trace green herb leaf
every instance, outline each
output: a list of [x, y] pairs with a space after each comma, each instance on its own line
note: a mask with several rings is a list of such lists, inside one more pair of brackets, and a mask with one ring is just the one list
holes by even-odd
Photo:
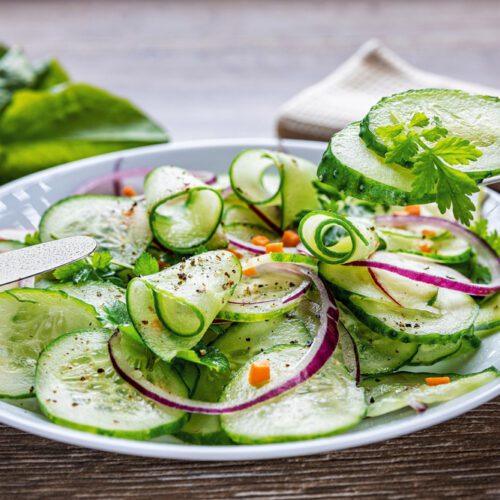
[[376, 132], [380, 137], [386, 141], [392, 140], [398, 136], [405, 129], [404, 124], [400, 123], [394, 125], [382, 126], [377, 128]]
[[110, 323], [115, 326], [129, 325], [132, 324], [131, 318], [130, 318], [127, 307], [125, 303], [121, 301], [116, 301], [111, 304], [105, 305], [103, 309], [105, 313], [105, 319]]
[[97, 251], [92, 254], [91, 259], [91, 263], [94, 268], [98, 270], [103, 270], [108, 268], [112, 261], [112, 254], [108, 251]]
[[222, 373], [227, 371], [231, 368], [229, 362], [226, 356], [217, 348], [213, 346], [206, 346], [203, 342], [199, 342], [192, 350], [181, 351], [177, 353], [177, 357], [201, 365], [205, 366], [211, 370], [213, 370], [218, 373]]
[[385, 158], [386, 163], [394, 163], [405, 164], [412, 160], [412, 159], [418, 151], [418, 145], [413, 134], [409, 133], [410, 134], [401, 134], [395, 138], [393, 147], [386, 153]]
[[427, 141], [431, 142], [435, 142], [442, 137], [446, 137], [448, 133], [448, 130], [440, 126], [435, 126], [435, 127], [423, 130], [422, 135]]
[[38, 231], [37, 231], [33, 233], [27, 233], [24, 240], [24, 244], [28, 246], [30, 246], [41, 243]]
[[490, 283], [492, 278], [490, 270], [485, 266], [479, 264], [476, 257], [471, 258], [471, 269], [469, 278], [475, 283], [486, 284]]
[[429, 119], [425, 114], [421, 112], [416, 112], [413, 116], [410, 121], [409, 126], [410, 128], [417, 127], [423, 127], [428, 125], [429, 123]]
[[73, 281], [73, 277], [84, 269], [90, 267], [85, 260], [80, 260], [75, 262], [74, 262], [58, 268], [53, 271], [53, 276], [58, 280], [62, 282], [68, 282]]
[[470, 161], [476, 161], [482, 154], [482, 152], [468, 140], [457, 137], [447, 137], [440, 140], [436, 145], [432, 147], [432, 152], [442, 160], [443, 160], [449, 165], [468, 165]]
[[496, 230], [489, 232], [488, 229], [488, 221], [485, 219], [481, 219], [474, 224], [470, 229], [477, 234], [486, 241], [500, 257], [500, 233]]
[[152, 274], [159, 272], [159, 265], [157, 260], [152, 255], [147, 252], [143, 252], [139, 257], [136, 262], [134, 267], [133, 272], [136, 276], [144, 276]]

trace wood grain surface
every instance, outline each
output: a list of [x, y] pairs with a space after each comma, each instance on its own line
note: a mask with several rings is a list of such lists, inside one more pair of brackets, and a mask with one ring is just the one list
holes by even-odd
[[[424, 69], [493, 86], [500, 87], [500, 2], [494, 0], [456, 1], [449, 0], [251, 1], [37, 1], [0, 1], [0, 39], [25, 46], [34, 57], [58, 56], [76, 80], [93, 83], [132, 99], [170, 130], [174, 139], [257, 136], [273, 136], [277, 107], [292, 95], [327, 75], [369, 37], [378, 37], [412, 63]], [[395, 498], [408, 499], [459, 498], [500, 499], [500, 399], [450, 422], [409, 436], [361, 448], [319, 456], [261, 462], [223, 463], [192, 463], [121, 456], [62, 445], [6, 427], [0, 427], [0, 498], [201, 498]]]

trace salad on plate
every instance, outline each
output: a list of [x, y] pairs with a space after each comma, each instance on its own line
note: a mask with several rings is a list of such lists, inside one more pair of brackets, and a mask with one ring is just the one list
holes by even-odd
[[500, 373], [494, 366], [475, 373], [450, 373], [435, 369], [436, 363], [450, 359], [458, 367], [476, 354], [485, 335], [494, 335], [500, 326], [500, 237], [482, 216], [485, 179], [500, 175], [500, 99], [453, 90], [425, 89], [393, 95], [378, 102], [360, 123], [352, 124], [332, 137], [319, 166], [281, 150], [244, 150], [234, 159], [226, 176], [172, 166], [121, 170], [119, 162], [112, 173], [95, 179], [45, 210], [37, 232], [18, 239], [0, 232], [2, 252], [75, 235], [92, 236], [99, 248], [89, 257], [28, 280], [4, 287], [0, 294], [0, 397], [10, 400], [36, 398], [40, 411], [57, 424], [98, 434], [133, 439], [148, 439], [167, 434], [193, 444], [258, 444], [309, 439], [341, 433], [368, 419], [410, 408], [420, 413], [433, 405], [453, 399], [496, 379]]

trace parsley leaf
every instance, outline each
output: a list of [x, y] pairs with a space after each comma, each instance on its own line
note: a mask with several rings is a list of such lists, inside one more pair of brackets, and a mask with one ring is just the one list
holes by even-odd
[[191, 350], [181, 351], [177, 353], [177, 357], [198, 364], [205, 366], [211, 370], [213, 370], [218, 373], [222, 373], [228, 371], [230, 367], [227, 357], [217, 348], [213, 346], [208, 346], [202, 342], [200, 342]]
[[154, 274], [160, 271], [159, 264], [157, 260], [152, 255], [147, 252], [143, 252], [139, 257], [136, 262], [134, 267], [133, 272], [136, 276], [142, 276]]
[[475, 223], [470, 229], [485, 240], [500, 257], [500, 233], [496, 230], [488, 232], [488, 222], [485, 218]]
[[384, 159], [386, 163], [397, 163], [403, 165], [412, 164], [412, 172], [415, 176], [412, 186], [412, 193], [436, 193], [436, 201], [441, 214], [451, 207], [455, 218], [466, 225], [470, 223], [473, 217], [474, 205], [470, 199], [471, 195], [479, 190], [475, 182], [468, 175], [452, 167], [459, 165], [466, 165], [482, 156], [482, 152], [468, 140], [460, 137], [448, 137], [448, 130], [443, 127], [438, 117], [433, 117], [433, 127], [421, 130], [432, 122], [425, 113], [416, 112], [407, 124], [397, 122], [397, 118], [393, 116], [394, 124], [378, 128], [377, 133], [382, 139], [389, 143]]
[[112, 254], [108, 251], [104, 251], [100, 252], [94, 252], [91, 258], [91, 263], [94, 269], [103, 270], [109, 267], [112, 261]]
[[113, 325], [117, 326], [128, 325], [132, 323], [131, 319], [129, 315], [127, 307], [125, 303], [121, 301], [116, 301], [111, 304], [103, 306], [103, 309], [105, 313], [105, 319]]
[[81, 260], [74, 262], [58, 268], [53, 271], [53, 276], [58, 280], [62, 282], [69, 282], [73, 281], [74, 276], [77, 276], [82, 270], [90, 267], [85, 260]]
[[30, 246], [41, 243], [38, 231], [37, 231], [33, 233], [27, 233], [24, 240], [24, 244], [28, 246]]

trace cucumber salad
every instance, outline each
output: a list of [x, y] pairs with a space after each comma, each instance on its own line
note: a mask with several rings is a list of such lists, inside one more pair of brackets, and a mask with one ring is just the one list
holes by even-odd
[[97, 178], [45, 210], [37, 232], [18, 240], [4, 237], [0, 242], [1, 253], [74, 235], [93, 236], [99, 248], [89, 257], [28, 280], [1, 288], [0, 298], [0, 397], [7, 399], [36, 398], [40, 411], [54, 423], [98, 434], [133, 439], [148, 439], [167, 434], [193, 444], [253, 444], [293, 441], [333, 435], [355, 427], [360, 421], [394, 412], [420, 412], [493, 381], [500, 374], [494, 366], [477, 373], [443, 373], [433, 365], [452, 358], [458, 367], [476, 354], [484, 336], [496, 334], [500, 326], [500, 235], [481, 218], [482, 181], [500, 173], [500, 100], [451, 90], [424, 89], [393, 95], [378, 102], [360, 123], [354, 123], [333, 136], [319, 165], [280, 150], [244, 150], [233, 160], [226, 176], [172, 165], [122, 170], [119, 163], [111, 174]]

